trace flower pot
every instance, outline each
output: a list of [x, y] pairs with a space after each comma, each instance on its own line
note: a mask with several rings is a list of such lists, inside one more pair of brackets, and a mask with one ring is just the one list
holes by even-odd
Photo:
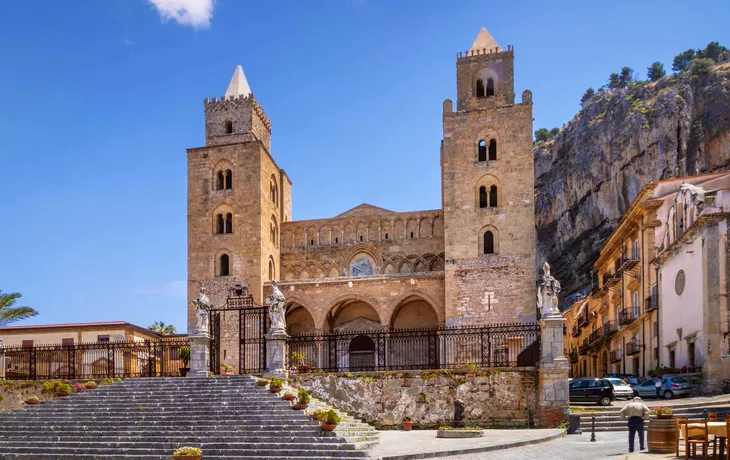
[[281, 391], [281, 388], [279, 387], [271, 387], [269, 388], [271, 393], [277, 393]]
[[26, 403], [24, 404], [33, 405], [37, 404], [41, 401], [37, 400], [27, 400], [27, 398], [24, 402]]
[[262, 386], [263, 387], [269, 384], [269, 382], [265, 380], [260, 380], [256, 382], [257, 387], [258, 386]]
[[181, 367], [180, 369], [179, 367], [180, 376], [185, 378], [190, 369], [187, 367]]
[[98, 385], [84, 385], [84, 388], [90, 390], [92, 390], [97, 389]]
[[410, 431], [412, 430], [413, 422], [411, 421], [402, 421], [403, 431]]
[[225, 371], [220, 374], [223, 376], [233, 376], [235, 375], [234, 372], [226, 371]]
[[296, 398], [296, 396], [294, 395], [285, 395], [281, 398], [287, 401], [294, 401]]
[[303, 410], [307, 409], [308, 405], [309, 404], [294, 404], [293, 406], [294, 410]]
[[175, 460], [200, 460], [202, 459], [202, 455], [200, 456], [177, 456], [173, 455], [172, 458]]
[[673, 418], [673, 414], [658, 414], [655, 416], [659, 419], [671, 419]]
[[318, 421], [319, 414], [315, 414], [311, 413], [309, 414], [311, 418], [311, 419], [316, 421], [317, 419]]
[[326, 432], [330, 432], [334, 430], [335, 429], [337, 425], [331, 425], [322, 423], [321, 425], [321, 429]]
[[311, 368], [311, 366], [307, 365], [299, 365], [301, 366], [297, 366], [297, 373], [304, 374], [309, 372]]
[[65, 397], [69, 396], [69, 393], [61, 392], [56, 392], [53, 394], [57, 397]]

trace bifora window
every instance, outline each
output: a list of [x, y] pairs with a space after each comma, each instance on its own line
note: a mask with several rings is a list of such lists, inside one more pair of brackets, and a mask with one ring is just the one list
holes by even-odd
[[353, 276], [369, 276], [373, 275], [373, 264], [369, 259], [365, 258], [360, 258], [355, 261], [352, 265], [351, 272]]

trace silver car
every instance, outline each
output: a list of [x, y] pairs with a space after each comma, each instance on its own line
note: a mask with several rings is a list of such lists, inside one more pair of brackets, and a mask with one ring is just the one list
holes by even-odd
[[[666, 399], [670, 399], [676, 396], [687, 396], [691, 393], [692, 385], [686, 378], [674, 376], [676, 377], [663, 377], [663, 383], [659, 394]], [[656, 398], [656, 379], [649, 379], [633, 387], [634, 394], [643, 397], [652, 397]]]
[[621, 399], [622, 398], [626, 399], [630, 399], [634, 396], [633, 390], [624, 380], [617, 378], [606, 378], [612, 385], [614, 390], [614, 394], [617, 399]]

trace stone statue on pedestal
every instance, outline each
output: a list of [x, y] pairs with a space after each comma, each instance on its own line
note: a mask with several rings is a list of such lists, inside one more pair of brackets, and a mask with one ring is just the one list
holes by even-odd
[[543, 265], [543, 275], [538, 288], [537, 295], [537, 305], [541, 312], [543, 318], [559, 315], [558, 306], [558, 295], [561, 289], [559, 281], [550, 275], [550, 265], [546, 261]]
[[269, 305], [268, 310], [270, 322], [270, 328], [267, 334], [286, 334], [286, 326], [285, 317], [286, 301], [285, 297], [278, 287], [276, 281], [272, 281], [273, 292], [268, 298]]
[[205, 293], [206, 291], [204, 287], [201, 287], [198, 297], [191, 303], [196, 307], [196, 325], [195, 332], [209, 334], [209, 316], [210, 310], [214, 308], [214, 305]]

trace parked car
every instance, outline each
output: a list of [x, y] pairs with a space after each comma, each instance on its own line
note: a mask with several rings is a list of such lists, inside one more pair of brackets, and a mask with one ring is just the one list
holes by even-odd
[[633, 376], [635, 375], [627, 374], [614, 373], [612, 374], [608, 374], [603, 378], [613, 378], [620, 379], [627, 383], [631, 388], [645, 381], [645, 378], [641, 377]]
[[[661, 388], [660, 395], [666, 399], [670, 399], [676, 396], [688, 396], [692, 388], [692, 384], [683, 377], [674, 376], [676, 377], [663, 377], [663, 384]], [[655, 388], [656, 379], [652, 378], [643, 382], [640, 384], [633, 387], [634, 394], [643, 397], [652, 397], [656, 398], [656, 386]]]
[[594, 402], [600, 405], [606, 406], [611, 404], [615, 397], [613, 385], [606, 379], [589, 378], [575, 380], [569, 384], [569, 392], [570, 402]]
[[630, 399], [633, 397], [634, 393], [633, 389], [623, 380], [619, 378], [607, 378], [604, 380], [608, 380], [612, 384], [614, 393], [616, 399], [624, 398], [625, 399]]
[[628, 384], [632, 388], [643, 383], [646, 379], [642, 377], [632, 377], [634, 376], [624, 379]]

